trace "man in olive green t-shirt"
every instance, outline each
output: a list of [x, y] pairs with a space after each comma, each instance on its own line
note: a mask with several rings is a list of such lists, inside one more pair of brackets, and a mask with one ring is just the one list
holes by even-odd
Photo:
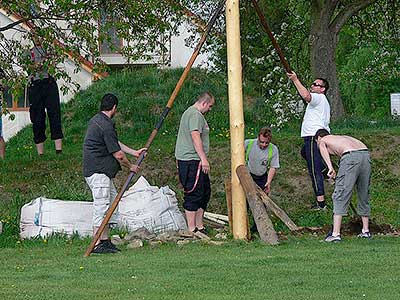
[[194, 232], [199, 231], [206, 234], [203, 222], [203, 215], [209, 201], [211, 193], [210, 181], [208, 174], [210, 170], [210, 166], [207, 157], [209, 150], [209, 127], [203, 115], [210, 111], [215, 102], [214, 97], [209, 92], [205, 92], [198, 97], [196, 102], [185, 111], [181, 118], [175, 150], [175, 155], [178, 165], [179, 179], [184, 189], [184, 207], [189, 230]]

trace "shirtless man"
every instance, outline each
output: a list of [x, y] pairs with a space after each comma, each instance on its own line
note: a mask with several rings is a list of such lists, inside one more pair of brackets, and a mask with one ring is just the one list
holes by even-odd
[[[333, 224], [333, 231], [325, 239], [326, 242], [336, 242], [341, 241], [340, 233], [342, 217], [347, 214], [348, 207], [351, 200], [352, 190], [355, 184], [358, 195], [357, 211], [362, 220], [362, 232], [357, 236], [364, 238], [371, 238], [371, 234], [369, 231], [369, 218], [370, 212], [369, 197], [369, 188], [371, 171], [369, 150], [365, 144], [355, 138], [348, 136], [330, 135], [326, 129], [321, 129], [316, 132], [315, 138], [318, 144], [321, 155], [329, 169], [328, 176], [333, 179], [336, 178], [335, 188], [332, 196], [334, 209]], [[330, 158], [331, 154], [341, 157], [337, 177]]]

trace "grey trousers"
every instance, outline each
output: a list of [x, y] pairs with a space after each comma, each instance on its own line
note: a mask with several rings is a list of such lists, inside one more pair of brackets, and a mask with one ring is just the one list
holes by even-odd
[[332, 196], [334, 209], [333, 212], [337, 215], [347, 215], [348, 208], [351, 201], [352, 192], [354, 185], [356, 188], [358, 197], [357, 208], [357, 213], [361, 216], [370, 216], [369, 193], [370, 178], [371, 172], [370, 155], [367, 150], [352, 151], [343, 155], [340, 161], [339, 171], [338, 172], [334, 191]]

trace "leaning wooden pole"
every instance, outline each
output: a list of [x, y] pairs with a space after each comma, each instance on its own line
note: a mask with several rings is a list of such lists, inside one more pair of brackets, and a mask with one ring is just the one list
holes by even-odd
[[262, 12], [256, 0], [252, 0], [253, 5], [265, 30], [272, 42], [272, 43], [278, 54], [281, 62], [283, 65], [287, 73], [292, 73], [292, 72], [288, 63], [280, 47], [272, 33], [263, 13]]
[[271, 220], [268, 215], [265, 205], [259, 200], [256, 189], [256, 185], [254, 181], [250, 175], [248, 169], [244, 165], [240, 165], [236, 170], [236, 172], [246, 194], [247, 199], [250, 208], [253, 214], [254, 218], [261, 240], [269, 244], [274, 245], [278, 244], [278, 237]]
[[226, 5], [226, 20], [227, 42], [228, 78], [229, 109], [230, 115], [231, 154], [231, 169], [232, 191], [233, 232], [234, 239], [247, 239], [248, 232], [247, 227], [247, 212], [245, 194], [237, 176], [236, 171], [237, 166], [244, 164], [244, 122], [243, 107], [242, 84], [241, 46], [240, 41], [240, 27], [239, 0], [227, 0]]
[[[207, 37], [218, 17], [221, 14], [226, 0], [222, 0], [209, 21], [207, 27], [193, 53], [173, 91], [166, 106], [146, 143], [145, 147], [148, 151], [153, 141], [169, 112], [190, 70], [202, 47]], [[122, 188], [109, 208], [106, 215], [91, 242], [84, 255], [86, 257], [90, 256], [91, 253], [114, 212], [118, 205], [123, 195], [131, 181], [136, 174], [135, 172], [130, 172]], [[135, 165], [140, 166], [145, 157], [145, 153], [143, 153], [136, 159]]]

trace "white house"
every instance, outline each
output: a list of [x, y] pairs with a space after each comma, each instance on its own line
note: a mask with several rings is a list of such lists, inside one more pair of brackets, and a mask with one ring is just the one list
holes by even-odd
[[[185, 40], [189, 35], [187, 27], [192, 25], [188, 22], [180, 26], [178, 35], [172, 37], [166, 41], [166, 46], [169, 51], [162, 56], [153, 55], [147, 60], [142, 59], [134, 62], [135, 65], [145, 64], [149, 64], [166, 66], [171, 68], [184, 67], [192, 54], [194, 49], [185, 45]], [[3, 136], [6, 141], [13, 136], [24, 127], [30, 124], [29, 115], [29, 104], [26, 95], [20, 99], [11, 99], [11, 95], [5, 95], [9, 111], [16, 117], [11, 121], [8, 115], [2, 116], [3, 124]], [[93, 64], [81, 56], [80, 63], [80, 68], [78, 73], [75, 72], [76, 64], [70, 59], [65, 60], [61, 67], [65, 69], [67, 73], [75, 83], [79, 84], [81, 90], [85, 89], [95, 81], [104, 78], [107, 74], [98, 74], [93, 71]], [[121, 54], [110, 51], [105, 45], [100, 45], [101, 59], [110, 66], [123, 65], [127, 63], [126, 59]], [[22, 39], [21, 30], [30, 30], [29, 26], [23, 23], [19, 23], [18, 30], [8, 30], [2, 33], [9, 39], [13, 39], [27, 43]], [[0, 8], [0, 28], [20, 19], [17, 15], [9, 14], [4, 10]], [[70, 100], [76, 92], [72, 87], [67, 94], [60, 93], [61, 102], [66, 102]], [[208, 61], [208, 54], [200, 54], [194, 65], [195, 67]], [[60, 80], [58, 82], [59, 87], [67, 84]]]

